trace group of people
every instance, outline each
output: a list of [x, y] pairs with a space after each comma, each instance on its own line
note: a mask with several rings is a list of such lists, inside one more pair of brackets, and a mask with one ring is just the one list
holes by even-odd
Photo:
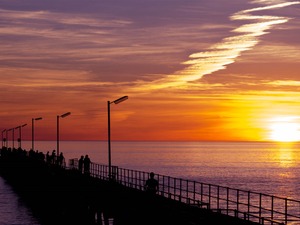
[[91, 174], [90, 173], [90, 165], [91, 161], [89, 157], [87, 156], [89, 155], [85, 155], [85, 157], [82, 155], [79, 160], [78, 163], [78, 168], [81, 174], [83, 169], [83, 173], [87, 175]]
[[60, 156], [56, 156], [56, 152], [54, 149], [51, 154], [51, 156], [48, 150], [46, 154], [46, 162], [49, 164], [58, 164], [60, 166], [64, 166], [65, 164], [65, 160], [64, 156], [62, 152], [58, 155]]
[[[53, 164], [63, 166], [65, 166], [65, 159], [63, 153], [61, 152], [57, 158], [56, 153], [56, 152], [57, 151], [53, 150], [50, 156], [49, 150], [46, 154], [46, 156], [41, 152], [30, 150], [28, 154], [27, 154], [26, 150], [18, 149], [18, 152], [15, 148], [15, 151], [11, 151], [10, 149], [2, 148], [0, 152], [1, 153], [0, 155], [2, 158], [7, 157], [11, 155], [15, 155], [21, 157], [26, 157], [27, 155], [31, 158], [35, 158], [44, 161], [46, 157], [46, 162], [49, 164]], [[159, 188], [159, 184], [158, 180], [154, 178], [155, 175], [152, 171], [149, 175], [149, 179], [147, 179], [144, 185], [144, 190], [150, 194], [155, 194], [158, 192]], [[78, 162], [78, 169], [80, 173], [84, 173], [85, 175], [89, 175], [90, 173], [90, 167], [91, 161], [88, 155], [85, 155], [85, 158], [82, 154]]]

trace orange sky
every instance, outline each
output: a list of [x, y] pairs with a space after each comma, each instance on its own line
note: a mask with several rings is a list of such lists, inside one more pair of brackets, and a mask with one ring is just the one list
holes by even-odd
[[[35, 140], [56, 140], [56, 116], [71, 111], [71, 116], [60, 119], [60, 140], [107, 140], [107, 103], [128, 94], [129, 99], [117, 105], [111, 104], [111, 140], [218, 140], [259, 141], [272, 140], [273, 124], [286, 123], [294, 125], [297, 134], [300, 127], [299, 64], [300, 54], [300, 5], [300, 1], [264, 0], [242, 0], [235, 3], [218, 0], [206, 1], [198, 0], [186, 2], [177, 0], [164, 2], [131, 0], [125, 3], [121, 0], [111, 1], [53, 0], [46, 3], [36, 0], [6, 1], [0, 3], [1, 28], [0, 85], [1, 100], [0, 119], [0, 130], [9, 129], [27, 123], [22, 130], [23, 139], [31, 140], [32, 118], [43, 117], [41, 121], [35, 121]], [[12, 132], [8, 133], [10, 140]]]

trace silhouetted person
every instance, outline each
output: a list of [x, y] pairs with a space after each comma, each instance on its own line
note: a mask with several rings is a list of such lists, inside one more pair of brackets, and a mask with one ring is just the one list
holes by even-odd
[[64, 157], [62, 152], [61, 152], [58, 159], [59, 161], [59, 165], [62, 166], [63, 166], [64, 161]]
[[85, 174], [89, 175], [90, 171], [90, 162], [91, 162], [87, 154], [84, 159], [84, 174]]
[[145, 186], [144, 186], [146, 191], [151, 194], [155, 194], [158, 190], [158, 181], [154, 178], [154, 174], [152, 171], [150, 174], [150, 178], [146, 181]]
[[84, 157], [83, 154], [79, 160], [78, 169], [81, 174], [82, 172], [84, 161]]
[[51, 156], [51, 162], [54, 164], [56, 160], [56, 152], [57, 151], [53, 150]]
[[51, 162], [51, 158], [48, 150], [47, 152], [46, 157], [46, 161], [49, 165]]

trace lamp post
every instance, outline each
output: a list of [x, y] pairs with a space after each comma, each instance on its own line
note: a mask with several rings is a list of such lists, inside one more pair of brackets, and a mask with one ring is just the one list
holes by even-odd
[[7, 131], [12, 131], [12, 151], [14, 148], [14, 128], [12, 128]]
[[14, 129], [19, 129], [19, 133], [18, 144], [19, 142], [18, 147], [19, 148], [21, 149], [21, 147], [22, 135], [21, 128], [26, 126], [28, 124], [24, 124], [19, 126], [18, 126]]
[[4, 138], [4, 133], [6, 130], [5, 128], [2, 132], [2, 148], [5, 146], [6, 138]]
[[109, 172], [109, 179], [113, 178], [110, 176], [112, 175], [111, 172], [111, 145], [110, 124], [110, 104], [115, 103], [113, 104], [118, 104], [128, 99], [128, 96], [124, 96], [122, 97], [117, 99], [111, 102], [109, 101], [107, 101], [108, 118], [108, 156]]
[[41, 120], [42, 120], [42, 117], [38, 117], [36, 118], [32, 118], [32, 149], [34, 152], [34, 121]]
[[61, 115], [57, 115], [57, 157], [59, 157], [59, 120], [60, 116], [62, 118], [69, 116], [71, 113], [72, 112], [69, 112], [65, 113]]
[[16, 129], [12, 128], [11, 131], [12, 129], [12, 148], [14, 151], [14, 138], [15, 134], [14, 136], [14, 130]]
[[8, 130], [6, 129], [5, 131], [6, 135], [6, 139], [5, 137], [6, 143], [6, 148], [8, 148]]

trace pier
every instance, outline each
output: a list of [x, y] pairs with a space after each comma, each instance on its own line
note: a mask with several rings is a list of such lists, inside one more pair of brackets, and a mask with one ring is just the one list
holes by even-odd
[[67, 162], [60, 163], [56, 160], [49, 162], [43, 153], [28, 152], [22, 149], [14, 150], [2, 148], [0, 159], [0, 174], [28, 204], [43, 224], [88, 224], [92, 225], [99, 224], [103, 225], [114, 224], [130, 225], [134, 224], [181, 225], [256, 225], [260, 224], [281, 225], [291, 225], [300, 224], [300, 201], [271, 195], [242, 190], [178, 178], [157, 174], [155, 176], [159, 183], [159, 188], [157, 193], [153, 195], [145, 192], [144, 187], [146, 181], [149, 177], [149, 172], [139, 171], [104, 165], [91, 163], [88, 173], [79, 170], [78, 159], [72, 159]]

